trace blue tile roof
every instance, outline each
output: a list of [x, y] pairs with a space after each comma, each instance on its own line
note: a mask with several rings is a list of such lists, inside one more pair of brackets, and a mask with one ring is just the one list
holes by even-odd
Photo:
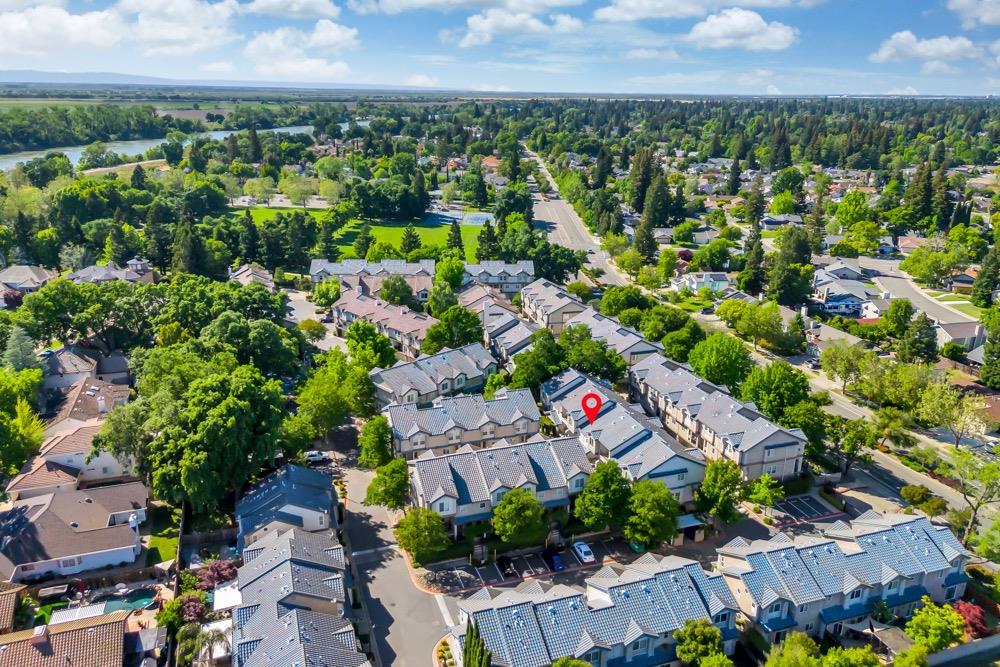
[[951, 572], [947, 574], [944, 580], [944, 584], [946, 587], [968, 582], [970, 578], [965, 572], [959, 571], [957, 572]]
[[890, 608], [920, 600], [924, 596], [929, 594], [926, 588], [922, 585], [910, 585], [903, 592], [895, 595], [890, 595], [885, 598], [885, 602]]
[[761, 624], [767, 632], [772, 632], [779, 631], [793, 627], [797, 625], [797, 621], [791, 615], [787, 615], [780, 618], [771, 619], [761, 622]]
[[825, 624], [833, 623], [847, 619], [866, 615], [870, 613], [872, 606], [871, 601], [867, 601], [863, 603], [852, 605], [846, 608], [840, 605], [825, 608], [820, 611], [820, 617]]

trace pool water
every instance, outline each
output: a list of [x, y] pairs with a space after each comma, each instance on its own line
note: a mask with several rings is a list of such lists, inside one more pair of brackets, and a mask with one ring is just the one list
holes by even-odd
[[106, 595], [95, 598], [92, 602], [107, 602], [106, 611], [111, 612], [122, 610], [132, 610], [145, 608], [151, 604], [156, 596], [156, 590], [152, 588], [141, 588], [130, 592], [124, 596]]

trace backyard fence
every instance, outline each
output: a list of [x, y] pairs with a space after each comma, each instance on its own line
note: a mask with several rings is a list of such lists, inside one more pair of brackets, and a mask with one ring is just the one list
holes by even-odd
[[932, 667], [940, 665], [980, 665], [989, 664], [990, 660], [1000, 651], [1000, 633], [986, 638], [963, 644], [932, 654], [928, 656], [928, 664]]

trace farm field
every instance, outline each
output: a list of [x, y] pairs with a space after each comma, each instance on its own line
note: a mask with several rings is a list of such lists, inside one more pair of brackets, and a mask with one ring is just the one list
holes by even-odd
[[[445, 246], [450, 228], [450, 221], [442, 216], [429, 215], [422, 220], [413, 224], [423, 244]], [[373, 235], [377, 241], [389, 242], [398, 248], [408, 221], [374, 221], [369, 223]], [[353, 244], [364, 223], [359, 220], [353, 220], [338, 232], [337, 243], [343, 257], [353, 257]], [[475, 253], [478, 246], [478, 236], [482, 226], [476, 224], [461, 224], [461, 232], [466, 254], [466, 260], [472, 262], [476, 261]], [[254, 220], [259, 224], [264, 221], [275, 217], [280, 212], [289, 213], [297, 209], [280, 208], [254, 207], [249, 209]], [[323, 212], [322, 210], [307, 210], [306, 212], [318, 219]], [[241, 209], [235, 213], [243, 216]]]

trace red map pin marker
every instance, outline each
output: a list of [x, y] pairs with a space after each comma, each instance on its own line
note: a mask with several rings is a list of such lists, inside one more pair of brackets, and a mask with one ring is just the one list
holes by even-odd
[[603, 402], [601, 396], [596, 393], [591, 392], [583, 396], [581, 403], [582, 408], [590, 423], [593, 424], [601, 408]]

